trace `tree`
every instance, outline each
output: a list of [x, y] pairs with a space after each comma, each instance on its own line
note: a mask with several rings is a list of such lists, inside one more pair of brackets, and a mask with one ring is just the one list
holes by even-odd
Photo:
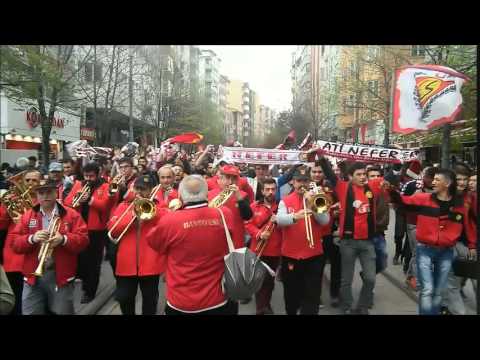
[[0, 56], [2, 73], [2, 84], [7, 96], [19, 102], [28, 103], [36, 102], [39, 109], [42, 133], [42, 153], [45, 166], [49, 165], [50, 137], [55, 112], [59, 107], [74, 111], [79, 109], [79, 101], [84, 100], [75, 96], [76, 86], [75, 78], [84, 63], [90, 58], [91, 49], [87, 50], [84, 57], [75, 64], [74, 57], [74, 45], [20, 45], [18, 46], [6, 46], [2, 47]]

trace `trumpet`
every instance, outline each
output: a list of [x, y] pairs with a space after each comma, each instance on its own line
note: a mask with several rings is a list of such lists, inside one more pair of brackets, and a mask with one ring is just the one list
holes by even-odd
[[47, 230], [49, 237], [47, 241], [42, 243], [38, 255], [39, 263], [33, 275], [39, 277], [43, 276], [45, 270], [45, 266], [46, 262], [51, 258], [54, 249], [51, 244], [52, 239], [54, 238], [60, 227], [61, 220], [59, 216], [55, 216], [50, 222], [49, 226]]
[[234, 186], [230, 185], [223, 190], [211, 200], [207, 205], [211, 208], [218, 208], [224, 205], [230, 198], [234, 193], [235, 191]]
[[91, 186], [87, 181], [79, 193], [75, 194], [72, 204], [73, 209], [74, 208], [79, 206], [80, 205], [80, 201], [83, 196], [91, 191]]
[[120, 184], [125, 182], [125, 176], [123, 175], [117, 175], [112, 181], [109, 186], [109, 192], [110, 194], [114, 194], [118, 192], [119, 190]]
[[331, 199], [323, 187], [317, 186], [315, 182], [310, 182], [310, 189], [313, 193], [313, 197], [310, 203], [310, 207], [312, 211], [318, 214], [322, 214], [328, 212], [332, 204], [332, 200]]
[[[268, 242], [269, 238], [267, 239], [260, 239], [257, 244], [255, 251], [258, 252], [258, 257], [260, 257], [264, 250]], [[276, 223], [269, 220], [266, 225], [262, 228], [261, 233], [267, 231], [271, 233], [275, 230], [276, 224]]]
[[[123, 237], [127, 232], [133, 224], [137, 218], [143, 221], [147, 221], [153, 219], [156, 214], [156, 205], [154, 201], [156, 195], [160, 188], [160, 185], [157, 185], [152, 191], [149, 199], [145, 198], [137, 199], [133, 200], [124, 212], [120, 216], [107, 234], [111, 241], [118, 244]], [[132, 211], [133, 209], [133, 216], [132, 218], [120, 235], [116, 238], [113, 237], [113, 232], [125, 216]]]

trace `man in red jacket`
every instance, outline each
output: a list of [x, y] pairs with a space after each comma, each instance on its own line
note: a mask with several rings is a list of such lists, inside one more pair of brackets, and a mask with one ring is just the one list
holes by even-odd
[[[321, 273], [324, 265], [322, 238], [327, 229], [330, 218], [328, 213], [321, 214], [313, 213], [310, 208], [305, 209], [303, 202], [305, 196], [307, 203], [311, 203], [312, 196], [311, 192], [307, 190], [310, 179], [309, 175], [296, 171], [293, 176], [293, 184], [295, 191], [281, 200], [279, 206], [277, 217], [277, 223], [282, 229], [282, 240], [281, 253], [282, 257], [281, 268], [281, 275], [284, 287], [284, 298], [287, 315], [296, 315], [299, 309], [301, 315], [318, 315], [320, 300]], [[310, 222], [312, 226], [313, 242], [312, 248], [307, 240], [305, 214], [310, 217]]]
[[107, 241], [107, 235], [106, 224], [108, 220], [110, 210], [114, 204], [115, 198], [109, 195], [109, 186], [104, 179], [99, 176], [100, 172], [100, 168], [97, 163], [92, 162], [85, 165], [83, 169], [84, 183], [77, 182], [71, 192], [67, 197], [64, 202], [66, 206], [73, 206], [74, 198], [82, 189], [85, 184], [89, 184], [91, 190], [84, 194], [75, 208], [79, 213], [87, 224], [88, 229], [89, 243], [88, 247], [79, 255], [78, 264], [78, 275], [82, 280], [82, 288], [84, 292], [81, 303], [89, 303], [95, 296], [98, 287], [104, 246]]
[[476, 258], [476, 230], [469, 216], [468, 211], [461, 196], [456, 196], [456, 177], [453, 171], [446, 169], [438, 169], [433, 179], [433, 194], [419, 193], [409, 196], [400, 196], [396, 191], [391, 191], [392, 199], [417, 208], [417, 230], [416, 234], [417, 244], [416, 252], [417, 260], [417, 273], [420, 289], [419, 314], [424, 315], [436, 315], [440, 314], [441, 294], [447, 285], [448, 276], [454, 256], [453, 248], [460, 238], [463, 230], [465, 232], [468, 244], [467, 258]]
[[[220, 179], [222, 172], [223, 166], [234, 166], [224, 161], [221, 161], [218, 166], [217, 171], [215, 176], [213, 176], [207, 180], [208, 190], [210, 191], [216, 189], [220, 187]], [[255, 199], [253, 190], [245, 177], [240, 176], [240, 170], [239, 173], [237, 183], [240, 190], [246, 193], [250, 202], [253, 203]]]
[[[148, 245], [146, 235], [152, 227], [167, 210], [157, 208], [154, 219], [146, 221], [136, 219], [119, 241], [116, 256], [116, 298], [124, 315], [135, 315], [135, 299], [139, 286], [142, 293], [142, 315], [156, 315], [159, 295], [158, 287], [160, 274], [164, 272], [165, 268], [164, 256], [155, 251]], [[111, 235], [115, 240], [124, 231], [135, 215], [133, 209], [128, 210], [132, 202], [123, 201], [116, 209], [108, 224], [108, 229], [112, 231]], [[137, 199], [149, 199], [153, 188], [153, 180], [149, 175], [142, 175], [135, 180], [134, 187]]]
[[[15, 252], [12, 247], [13, 241], [12, 233], [15, 226], [20, 220], [22, 214], [11, 219], [3, 203], [0, 208], [0, 227], [5, 233], [5, 245], [3, 248], [3, 266], [15, 296], [15, 305], [11, 315], [21, 315], [22, 307], [23, 277], [22, 271], [23, 269], [24, 255]], [[23, 176], [23, 180], [27, 186], [32, 187], [30, 193], [33, 205], [37, 204], [36, 192], [32, 190], [41, 182], [41, 173], [37, 170], [27, 170]]]
[[[279, 264], [281, 252], [281, 231], [276, 224], [276, 213], [278, 209], [278, 205], [275, 199], [276, 189], [277, 185], [275, 179], [265, 179], [261, 184], [262, 199], [251, 205], [253, 215], [251, 219], [245, 222], [245, 227], [251, 238], [250, 249], [261, 256], [261, 260], [267, 264], [275, 272]], [[267, 275], [260, 290], [255, 294], [256, 304], [256, 315], [273, 314], [270, 302], [274, 288], [274, 277]], [[273, 228], [267, 228], [273, 224]]]
[[[42, 180], [36, 190], [39, 204], [26, 212], [15, 227], [12, 234], [14, 240], [13, 249], [18, 253], [25, 254], [23, 272], [26, 281], [24, 285], [22, 311], [23, 315], [43, 314], [47, 313], [73, 315], [74, 311], [73, 296], [78, 254], [88, 245], [87, 227], [79, 214], [72, 209], [66, 208], [56, 201], [57, 193], [57, 184], [49, 180]], [[50, 241], [53, 248], [53, 252], [50, 258], [46, 261], [43, 276], [37, 277], [33, 275], [39, 264], [38, 256], [41, 244]], [[55, 217], [59, 217], [60, 225], [56, 233], [50, 234], [46, 231]]]
[[173, 187], [175, 179], [175, 174], [171, 166], [162, 166], [158, 171], [158, 175], [160, 184], [160, 188], [156, 195], [156, 199], [158, 203], [158, 208], [168, 208], [169, 203], [174, 199], [178, 198], [178, 192]]
[[[182, 209], [175, 212], [170, 212], [163, 216], [155, 227], [151, 230], [147, 236], [150, 246], [161, 254], [166, 256], [166, 304], [165, 314], [170, 315], [209, 314], [235, 315], [238, 311], [238, 302], [228, 301], [222, 290], [221, 282], [225, 267], [224, 257], [228, 252], [228, 246], [224, 227], [219, 209], [208, 207], [206, 182], [200, 175], [189, 175], [182, 180], [179, 187], [180, 198], [184, 205]], [[221, 209], [224, 215], [228, 230], [232, 233], [234, 228], [231, 211], [225, 207]]]
[[[355, 313], [368, 315], [368, 308], [373, 302], [373, 294], [376, 276], [376, 257], [373, 239], [376, 231], [376, 207], [377, 199], [383, 191], [380, 186], [383, 179], [379, 178], [368, 181], [366, 171], [366, 165], [359, 162], [352, 163], [348, 170], [349, 181], [340, 180], [334, 174], [329, 163], [325, 158], [321, 157], [322, 167], [329, 182], [333, 185], [340, 203], [339, 228], [342, 276], [340, 294], [344, 314], [350, 314]], [[359, 258], [362, 268], [362, 277], [363, 283], [356, 311], [352, 309], [353, 300], [352, 289], [353, 277], [357, 258]]]
[[225, 165], [221, 170], [218, 180], [219, 187], [208, 192], [208, 200], [210, 201], [214, 198], [227, 187], [232, 187], [233, 193], [223, 206], [222, 208], [229, 208], [232, 212], [235, 229], [232, 238], [235, 248], [240, 248], [245, 246], [245, 232], [244, 221], [248, 220], [252, 217], [252, 213], [249, 202], [249, 198], [245, 192], [240, 190], [238, 184], [240, 176], [239, 170], [236, 166], [230, 165]]

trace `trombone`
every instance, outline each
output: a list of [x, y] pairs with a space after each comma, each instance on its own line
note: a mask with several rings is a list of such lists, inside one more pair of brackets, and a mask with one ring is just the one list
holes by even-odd
[[[256, 253], [257, 251], [257, 256], [260, 257], [267, 245], [269, 238], [264, 240], [262, 239], [259, 240], [255, 249]], [[269, 220], [266, 225], [262, 228], [261, 232], [267, 231], [271, 233], [272, 234], [275, 229], [276, 225], [276, 223]]]
[[79, 206], [80, 205], [80, 201], [83, 196], [91, 191], [91, 187], [89, 183], [87, 182], [82, 188], [80, 192], [76, 194], [75, 195], [72, 203], [72, 207], [74, 208]]
[[47, 260], [51, 258], [54, 248], [50, 245], [53, 238], [58, 231], [60, 227], [61, 220], [59, 216], [55, 216], [50, 222], [47, 231], [49, 235], [49, 239], [41, 244], [40, 250], [38, 255], [39, 263], [33, 275], [39, 277], [43, 276], [45, 269], [45, 265]]
[[[113, 243], [118, 244], [123, 237], [127, 232], [137, 218], [141, 220], [146, 221], [150, 220], [154, 218], [156, 214], [156, 205], [154, 200], [160, 188], [160, 185], [157, 185], [151, 192], [150, 198], [146, 199], [146, 198], [137, 199], [133, 200], [124, 212], [120, 216], [107, 234]], [[132, 218], [120, 235], [116, 238], [113, 237], [113, 233], [116, 228], [123, 219], [133, 208], [133, 216]]]
[[[305, 192], [304, 191], [303, 204], [304, 210], [310, 209], [315, 213], [319, 214], [323, 214], [328, 212], [331, 206], [332, 202], [327, 194], [322, 187], [317, 186], [315, 182], [311, 182], [309, 186], [310, 190], [313, 192], [313, 196], [311, 200], [307, 203], [306, 195], [308, 190], [305, 186], [304, 188]], [[307, 215], [305, 212], [305, 222], [307, 238], [307, 241], [310, 248], [314, 248], [314, 241], [312, 225], [311, 220], [311, 215]]]

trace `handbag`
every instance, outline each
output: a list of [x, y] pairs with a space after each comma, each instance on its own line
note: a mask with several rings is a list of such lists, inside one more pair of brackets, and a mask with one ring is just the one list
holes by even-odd
[[7, 315], [11, 312], [14, 307], [15, 303], [15, 296], [2, 265], [0, 265], [0, 315]]
[[222, 288], [223, 292], [229, 299], [237, 301], [246, 299], [252, 297], [255, 293], [259, 291], [263, 283], [265, 276], [269, 273], [272, 277], [276, 273], [266, 264], [252, 251], [246, 247], [235, 249], [228, 229], [226, 223], [223, 212], [217, 208], [220, 213], [222, 221], [224, 226], [229, 252], [224, 258], [225, 268], [224, 274], [222, 278]]
[[477, 260], [472, 260], [461, 258], [456, 258], [452, 264], [453, 271], [455, 276], [480, 280], [480, 262]]

